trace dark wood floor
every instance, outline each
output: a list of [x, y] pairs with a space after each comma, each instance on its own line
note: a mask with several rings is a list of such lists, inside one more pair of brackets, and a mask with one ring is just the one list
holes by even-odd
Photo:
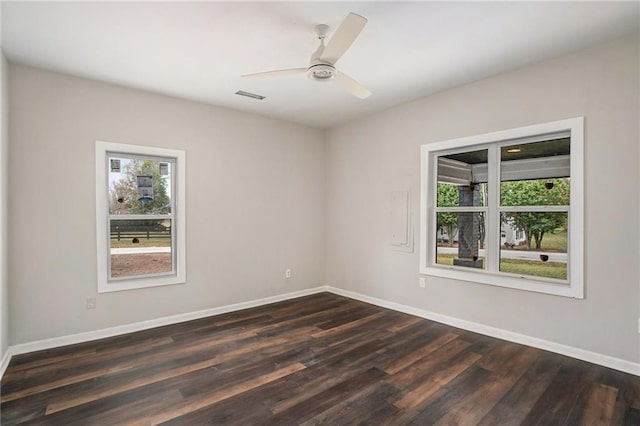
[[266, 306], [111, 338], [14, 357], [2, 381], [1, 413], [2, 424], [157, 424], [358, 424], [448, 424], [489, 425], [640, 424], [640, 378], [556, 354], [476, 334], [327, 293], [323, 293]]

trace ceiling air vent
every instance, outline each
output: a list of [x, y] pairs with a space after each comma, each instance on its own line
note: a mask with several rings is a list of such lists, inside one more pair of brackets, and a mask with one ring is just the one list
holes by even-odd
[[265, 96], [260, 95], [244, 91], [240, 90], [236, 92], [235, 93], [235, 94], [251, 98], [259, 100], [261, 100], [265, 99]]

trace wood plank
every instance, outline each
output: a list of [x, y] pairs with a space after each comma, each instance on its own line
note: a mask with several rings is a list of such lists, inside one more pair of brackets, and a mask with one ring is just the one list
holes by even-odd
[[153, 383], [165, 380], [169, 378], [175, 377], [192, 372], [205, 369], [220, 363], [219, 360], [214, 357], [198, 363], [170, 370], [146, 377], [124, 383], [99, 392], [88, 394], [79, 395], [74, 398], [66, 398], [61, 401], [53, 402], [47, 406], [46, 413], [47, 415], [79, 405], [94, 401], [113, 395], [141, 387]]
[[27, 400], [19, 399], [3, 404], [0, 408], [0, 424], [7, 425], [21, 424], [43, 418], [45, 414], [46, 406], [45, 402], [36, 403]]
[[561, 365], [562, 357], [558, 355], [544, 352], [527, 370], [514, 385], [509, 391], [480, 422], [478, 426], [509, 425], [518, 425], [522, 423], [536, 402], [546, 390], [550, 383], [555, 377]]
[[99, 369], [81, 374], [63, 378], [53, 381], [30, 387], [26, 389], [7, 394], [3, 394], [1, 398], [2, 403], [11, 401], [34, 394], [58, 388], [90, 379], [123, 371], [132, 369], [135, 366], [131, 364], [122, 364], [114, 367]]
[[383, 370], [388, 374], [394, 374], [403, 369], [415, 363], [420, 359], [425, 357], [436, 350], [458, 337], [458, 335], [453, 333], [447, 333], [430, 342], [421, 348], [395, 361]]
[[[31, 370], [43, 366], [51, 366], [51, 368], [56, 368], [62, 361], [69, 360], [73, 361], [78, 359], [92, 356], [96, 354], [96, 349], [87, 349], [69, 354], [65, 354], [41, 358], [30, 361], [26, 361], [20, 364], [13, 365], [11, 369], [8, 369], [3, 377], [8, 379], [19, 378], [18, 375], [26, 370]], [[11, 363], [13, 364], [13, 358]]]
[[362, 389], [373, 385], [384, 378], [387, 374], [375, 368], [370, 369], [348, 378], [325, 390], [307, 399], [303, 400], [287, 409], [274, 415], [271, 420], [275, 424], [287, 424], [302, 423], [332, 407], [345, 399], [349, 395]]
[[309, 426], [321, 424], [331, 425], [340, 424], [361, 424], [367, 421], [373, 421], [377, 424], [382, 424], [383, 418], [388, 418], [392, 417], [399, 411], [386, 401], [393, 397], [398, 391], [395, 387], [388, 385], [379, 386], [375, 383], [370, 386], [366, 386], [348, 394], [345, 398], [309, 419], [300, 424], [304, 426]]
[[384, 316], [386, 314], [383, 312], [378, 312], [378, 313], [354, 320], [332, 328], [322, 330], [312, 334], [311, 336], [315, 338], [321, 338], [341, 333], [347, 330], [363, 326], [367, 323], [375, 320]]
[[110, 349], [98, 351], [82, 351], [80, 356], [71, 356], [67, 355], [54, 357], [52, 362], [41, 363], [35, 362], [22, 364], [5, 378], [7, 383], [16, 380], [24, 380], [31, 377], [44, 374], [52, 370], [68, 367], [76, 369], [82, 365], [95, 364], [99, 362], [108, 360], [115, 355], [123, 355], [131, 356], [138, 353], [147, 352], [152, 349], [173, 344], [175, 342], [169, 337], [161, 337], [152, 339], [129, 345], [122, 345], [116, 346]]
[[442, 388], [433, 395], [425, 406], [418, 406], [419, 410], [403, 410], [401, 416], [394, 420], [393, 424], [430, 425], [435, 423], [452, 408], [456, 406], [456, 402], [467, 398], [483, 386], [491, 382], [491, 373], [484, 369], [474, 365], [467, 369], [446, 386]]
[[564, 363], [558, 371], [553, 380], [529, 412], [529, 413], [522, 423], [524, 425], [549, 424], [563, 424], [568, 418], [584, 387], [590, 383], [587, 363], [577, 361], [574, 363]]
[[182, 402], [183, 398], [179, 391], [169, 386], [165, 387], [152, 385], [145, 388], [140, 388], [135, 391], [135, 398], [131, 398], [132, 392], [127, 392], [119, 394], [51, 414], [42, 418], [42, 423], [50, 425], [118, 425], [125, 424], [129, 425], [138, 424], [148, 425], [150, 415], [168, 406]]
[[58, 379], [50, 380], [38, 385], [25, 387], [25, 388], [7, 393], [2, 395], [1, 402], [7, 402], [19, 398], [65, 386], [99, 377], [106, 376], [124, 371], [133, 369], [140, 365], [148, 365], [157, 362], [164, 362], [169, 358], [173, 358], [192, 353], [222, 346], [226, 343], [245, 338], [254, 337], [256, 333], [250, 332], [246, 332], [216, 340], [212, 340], [204, 343], [200, 343], [178, 347], [174, 347], [167, 351], [158, 352], [151, 355], [144, 356], [144, 361], [135, 357], [124, 356], [122, 359], [117, 359], [117, 363], [103, 367], [97, 367], [85, 372], [77, 373], [73, 372], [62, 378]]
[[460, 424], [471, 424], [476, 425], [497, 403], [512, 387], [536, 358], [538, 355], [538, 351], [528, 348], [520, 346], [521, 351], [505, 362], [505, 368], [497, 372], [493, 372], [485, 383], [467, 396], [458, 400], [435, 424], [437, 425]]
[[640, 425], [640, 409], [638, 409], [631, 407], [627, 407], [623, 420], [622, 424], [630, 426], [635, 426]]
[[[184, 400], [183, 396], [195, 395], [203, 391], [209, 393], [215, 390], [222, 390], [262, 374], [267, 370], [271, 371], [274, 365], [282, 365], [290, 358], [286, 355], [264, 359], [258, 357], [236, 358], [219, 365], [146, 385], [132, 390], [120, 393], [78, 406], [73, 407], [47, 416], [48, 422], [52, 424], [83, 424], [88, 419], [104, 417], [107, 412], [111, 412], [117, 417], [126, 419], [126, 423], [137, 423], [143, 421], [148, 421], [148, 413], [156, 413], [159, 409], [151, 410], [144, 403], [157, 394], [161, 395], [166, 389], [173, 389], [179, 392], [180, 400]], [[59, 396], [63, 401], [67, 395], [81, 392], [89, 393], [106, 388], [101, 385], [115, 385], [128, 382], [126, 377], [114, 377], [115, 381], [111, 380], [96, 384], [95, 390], [88, 384], [81, 384], [78, 392], [71, 389], [65, 394]], [[160, 366], [169, 371], [174, 368], [169, 362]], [[120, 413], [127, 407], [135, 407], [134, 412]], [[150, 371], [163, 372], [161, 368], [150, 367]], [[197, 355], [188, 358], [195, 362], [200, 359]], [[206, 385], [195, 389], [200, 381]], [[171, 405], [168, 400], [164, 408]], [[126, 402], [126, 407], [118, 408]], [[191, 387], [186, 393], [187, 386]]]
[[277, 370], [257, 377], [248, 381], [226, 389], [204, 396], [199, 396], [193, 400], [187, 401], [169, 409], [168, 409], [149, 417], [150, 424], [156, 425], [189, 413], [204, 407], [234, 396], [275, 380], [277, 380], [295, 372], [306, 368], [303, 364], [295, 363]]
[[[306, 400], [310, 399], [354, 375], [359, 374], [373, 367], [377, 356], [376, 352], [369, 349], [379, 346], [380, 342], [357, 342], [357, 346], [350, 346], [342, 352], [342, 354], [324, 362], [314, 364], [298, 374], [292, 376], [287, 380], [292, 383], [291, 392], [283, 392], [268, 404], [271, 410], [276, 415]], [[351, 362], [342, 362], [343, 359], [350, 359]]]
[[[269, 400], [274, 395], [290, 390], [290, 384], [287, 377], [273, 381], [221, 401], [209, 406], [204, 407], [163, 423], [163, 426], [176, 425], [176, 426], [189, 425], [221, 424], [240, 425], [251, 425], [258, 424], [271, 417], [271, 413], [265, 401]], [[295, 375], [307, 370], [305, 369], [291, 375]], [[250, 410], [245, 408], [250, 406]], [[242, 410], [240, 407], [246, 407]]]
[[618, 389], [602, 384], [595, 384], [591, 387], [590, 396], [582, 412], [582, 417], [579, 424], [583, 426], [600, 426], [609, 425], [612, 419], [613, 414], [618, 392]]
[[397, 400], [393, 403], [396, 407], [402, 410], [412, 409], [422, 404], [428, 399], [442, 388], [461, 374], [480, 359], [481, 355], [473, 353], [465, 353], [461, 359], [449, 365], [445, 368], [437, 371], [434, 375], [425, 379], [418, 385], [414, 387], [409, 391], [405, 393], [403, 397]]
[[427, 356], [409, 366], [409, 367], [394, 374], [386, 381], [399, 388], [406, 388], [411, 386], [415, 382], [417, 377], [421, 378], [430, 372], [438, 369], [441, 364], [446, 362], [457, 354], [467, 349], [471, 345], [467, 342], [457, 339], [439, 347]]
[[410, 317], [409, 315], [409, 317], [400, 322], [398, 322], [390, 326], [387, 330], [393, 332], [398, 332], [403, 330], [415, 324], [422, 322], [422, 319], [418, 317]]

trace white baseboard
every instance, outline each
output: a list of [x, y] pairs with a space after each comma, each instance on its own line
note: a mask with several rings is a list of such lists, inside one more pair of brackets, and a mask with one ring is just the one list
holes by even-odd
[[318, 287], [250, 301], [203, 310], [145, 321], [93, 331], [58, 337], [10, 346], [8, 352], [9, 356], [17, 355], [47, 349], [90, 341], [148, 329], [202, 318], [274, 303], [326, 291], [326, 285]]
[[10, 346], [3, 356], [0, 366], [0, 379], [1, 379], [13, 355], [15, 355], [100, 339], [148, 329], [236, 311], [269, 304], [326, 291], [339, 295], [397, 311], [402, 312], [485, 335], [546, 350], [632, 374], [640, 377], [640, 364], [625, 360], [537, 338], [482, 324], [444, 315], [357, 293], [326, 285], [313, 288], [245, 302], [172, 316], [94, 331], [75, 334]]
[[0, 365], [0, 379], [2, 378], [8, 366], [12, 356], [10, 348], [7, 348], [7, 349], [3, 355], [2, 354], [2, 359]]
[[334, 287], [327, 285], [326, 290], [335, 294], [358, 300], [378, 306], [413, 315], [466, 330], [493, 337], [545, 350], [596, 364], [635, 375], [640, 377], [640, 364], [598, 353], [561, 344], [478, 323], [444, 315], [396, 303]]

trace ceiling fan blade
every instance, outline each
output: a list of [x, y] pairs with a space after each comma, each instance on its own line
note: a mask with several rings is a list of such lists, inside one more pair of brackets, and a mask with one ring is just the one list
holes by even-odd
[[242, 75], [241, 77], [246, 78], [261, 78], [276, 77], [292, 75], [298, 74], [302, 74], [307, 72], [307, 68], [292, 68], [290, 69], [286, 69], [270, 71], [262, 72], [247, 74]]
[[324, 50], [320, 58], [322, 62], [334, 65], [349, 48], [358, 36], [368, 21], [363, 17], [354, 13], [349, 13], [333, 35]]
[[334, 79], [332, 81], [345, 90], [351, 94], [361, 99], [364, 99], [371, 96], [371, 92], [363, 86], [345, 74], [340, 72], [337, 72]]

